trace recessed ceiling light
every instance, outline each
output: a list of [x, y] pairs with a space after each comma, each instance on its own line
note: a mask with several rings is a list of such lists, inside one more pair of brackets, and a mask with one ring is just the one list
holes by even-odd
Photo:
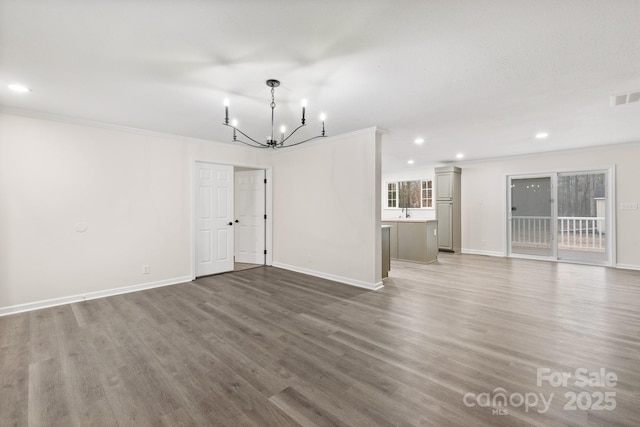
[[462, 153], [458, 153], [457, 155], [456, 153], [456, 158], [459, 159], [460, 159], [464, 158], [464, 154]]
[[414, 160], [408, 160], [407, 164], [408, 163], [410, 165], [414, 164]]
[[424, 143], [424, 139], [422, 138], [418, 138], [413, 141], [417, 144], [421, 144]]
[[30, 92], [30, 89], [26, 86], [19, 84], [10, 84], [9, 83], [8, 88], [16, 92], [21, 93], [25, 93]]
[[546, 132], [540, 132], [535, 135], [536, 140], [537, 139], [544, 139], [548, 137], [550, 135]]

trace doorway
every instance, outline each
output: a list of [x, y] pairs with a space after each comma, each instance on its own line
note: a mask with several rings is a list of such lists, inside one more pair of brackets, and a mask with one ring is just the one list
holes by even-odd
[[259, 169], [235, 168], [234, 179], [234, 210], [235, 216], [234, 255], [235, 259], [234, 266], [234, 271], [244, 270], [265, 265], [265, 252], [266, 206], [265, 202], [266, 186], [265, 170]]
[[556, 260], [597, 265], [611, 265], [613, 244], [610, 194], [612, 194], [609, 170], [594, 170], [592, 171], [562, 172], [547, 174], [508, 177], [508, 210], [507, 214], [508, 246], [509, 256]]
[[193, 237], [192, 241], [193, 277], [198, 277], [259, 267], [270, 264], [271, 229], [270, 210], [271, 184], [267, 178], [272, 173], [270, 169], [218, 164], [196, 161], [193, 168], [193, 206]]
[[509, 215], [510, 227], [510, 246], [512, 254], [530, 255], [540, 257], [553, 257], [555, 252], [554, 241], [553, 218], [554, 206], [552, 193], [552, 176], [540, 176], [536, 177], [510, 178], [510, 210]]

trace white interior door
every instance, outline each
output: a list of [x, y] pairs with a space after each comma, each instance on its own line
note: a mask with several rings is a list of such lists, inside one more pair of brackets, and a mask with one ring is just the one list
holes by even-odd
[[234, 266], [233, 252], [234, 236], [233, 219], [234, 173], [233, 166], [202, 163], [196, 163], [194, 182], [196, 187], [195, 196], [195, 208], [196, 248], [195, 252], [196, 264], [196, 277], [225, 272], [233, 270]]
[[265, 170], [252, 170], [237, 172], [235, 174], [235, 262], [259, 264], [264, 264], [265, 260], [264, 252], [265, 248]]

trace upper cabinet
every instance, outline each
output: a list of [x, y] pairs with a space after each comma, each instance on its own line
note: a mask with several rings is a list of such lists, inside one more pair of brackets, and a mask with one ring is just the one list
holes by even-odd
[[[447, 170], [452, 168], [438, 168], [436, 174], [436, 200], [452, 200], [454, 193], [454, 175], [451, 171]], [[442, 169], [446, 169], [446, 171], [439, 171]]]

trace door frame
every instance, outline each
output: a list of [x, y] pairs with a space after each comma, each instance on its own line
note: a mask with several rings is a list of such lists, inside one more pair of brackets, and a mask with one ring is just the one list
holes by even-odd
[[[235, 185], [238, 174], [260, 171], [260, 181], [266, 179], [266, 169], [252, 169], [242, 168], [243, 170], [239, 170], [234, 167], [234, 223], [238, 222], [239, 215], [235, 208], [237, 207], [239, 198], [237, 196], [238, 189]], [[264, 185], [264, 196], [260, 208], [261, 210], [259, 216], [261, 217], [266, 214], [266, 184], [260, 183], [260, 185]], [[237, 248], [235, 244], [238, 240], [239, 234], [237, 228], [234, 231], [234, 260], [237, 255]], [[266, 218], [260, 220], [264, 229], [262, 233], [263, 240], [266, 236]], [[265, 265], [266, 254], [260, 254], [261, 262], [253, 264]], [[266, 243], [263, 244], [266, 248]]]
[[[506, 256], [514, 258], [525, 258], [545, 260], [565, 263], [595, 265], [615, 267], [617, 264], [617, 257], [616, 244], [617, 240], [616, 201], [616, 165], [608, 165], [599, 167], [597, 166], [587, 168], [563, 169], [530, 173], [509, 173], [505, 174], [506, 192], [506, 204], [504, 222], [506, 229]], [[557, 234], [554, 240], [554, 255], [549, 257], [542, 257], [530, 256], [523, 254], [513, 254], [511, 250], [511, 228], [510, 215], [511, 201], [510, 178], [534, 178], [539, 177], [552, 176], [552, 188], [554, 200], [554, 206], [552, 218], [556, 219], [553, 226], [557, 229], [557, 178], [559, 174], [578, 173], [591, 173], [593, 172], [606, 172], [607, 176], [607, 201], [605, 205], [605, 209], [608, 221], [607, 220], [606, 242], [608, 259], [603, 263], [587, 263], [570, 260], [562, 260], [558, 259], [557, 248]]]
[[190, 241], [191, 251], [191, 280], [195, 280], [196, 276], [196, 196], [197, 187], [195, 176], [197, 169], [197, 164], [204, 164], [222, 165], [265, 170], [265, 174], [267, 181], [265, 191], [265, 210], [267, 217], [265, 225], [265, 248], [267, 252], [265, 259], [265, 266], [272, 266], [273, 262], [273, 188], [272, 178], [273, 174], [272, 167], [261, 165], [237, 163], [224, 163], [195, 159], [190, 162], [190, 206], [190, 223], [191, 237]]

